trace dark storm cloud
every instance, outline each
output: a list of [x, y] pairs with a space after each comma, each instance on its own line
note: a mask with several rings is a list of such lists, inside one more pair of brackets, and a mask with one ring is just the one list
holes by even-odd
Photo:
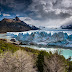
[[42, 18], [53, 18], [51, 19], [65, 18], [70, 17], [72, 14], [72, 0], [33, 0], [33, 2], [30, 7], [32, 8], [30, 8], [33, 12], [34, 10], [37, 14], [42, 16]]
[[32, 3], [32, 0], [13, 0], [17, 3], [23, 3], [29, 5]]
[[28, 16], [35, 19], [40, 19], [38, 18], [43, 19], [60, 19], [58, 18], [62, 19], [60, 18], [66, 18], [72, 15], [72, 0], [0, 0], [0, 11], [4, 13], [14, 14], [12, 15], [16, 14], [20, 14], [22, 16]]
[[4, 5], [0, 4], [0, 8], [1, 12], [10, 12], [14, 9], [8, 6], [9, 5]]
[[15, 13], [19, 13], [24, 14], [25, 10], [26, 12], [28, 7], [32, 2], [32, 0], [0, 0], [0, 10], [1, 12], [5, 12], [12, 13], [10, 12]]

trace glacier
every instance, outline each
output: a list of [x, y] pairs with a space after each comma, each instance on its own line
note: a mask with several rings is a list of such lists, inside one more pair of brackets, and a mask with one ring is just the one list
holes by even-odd
[[27, 45], [33, 45], [46, 46], [55, 46], [68, 47], [72, 47], [72, 35], [70, 31], [49, 31], [39, 30], [35, 30], [37, 31], [33, 31], [19, 32], [7, 32], [7, 36], [12, 36], [12, 38], [14, 38], [22, 43], [22, 44]]

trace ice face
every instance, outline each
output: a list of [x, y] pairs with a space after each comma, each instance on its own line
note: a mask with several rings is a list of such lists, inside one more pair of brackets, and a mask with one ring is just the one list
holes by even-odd
[[69, 47], [68, 46], [72, 47], [72, 33], [71, 35], [65, 32], [60, 31], [62, 32], [54, 32], [40, 31], [36, 31], [32, 32], [34, 31], [30, 32], [29, 31], [27, 32], [23, 33], [25, 32], [21, 33], [17, 33], [17, 35], [14, 33], [7, 33], [7, 35], [9, 35], [15, 38], [17, 38], [15, 39], [23, 43], [24, 44], [30, 44], [43, 45], [51, 45], [62, 46], [67, 47], [65, 46]]
[[72, 35], [69, 35], [69, 40], [72, 41]]

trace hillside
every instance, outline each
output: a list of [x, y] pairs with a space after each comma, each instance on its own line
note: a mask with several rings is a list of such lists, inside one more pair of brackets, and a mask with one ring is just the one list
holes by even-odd
[[7, 41], [5, 40], [0, 40], [0, 72], [72, 72], [72, 61], [69, 60], [72, 58], [66, 59], [61, 55], [57, 53], [59, 52], [55, 52], [53, 55], [50, 51], [49, 53], [45, 51], [40, 51], [33, 49], [25, 47], [21, 47], [16, 45], [10, 44], [12, 43], [7, 43]]
[[15, 19], [10, 19], [4, 18], [4, 19], [0, 21], [0, 33], [11, 32], [18, 32], [31, 30], [35, 30], [40, 29], [34, 26], [31, 26], [22, 21], [17, 17], [13, 18]]

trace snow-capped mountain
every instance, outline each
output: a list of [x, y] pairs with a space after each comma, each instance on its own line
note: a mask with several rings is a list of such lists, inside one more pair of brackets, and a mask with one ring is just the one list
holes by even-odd
[[62, 29], [72, 29], [72, 23], [70, 24], [66, 24], [61, 26]]

